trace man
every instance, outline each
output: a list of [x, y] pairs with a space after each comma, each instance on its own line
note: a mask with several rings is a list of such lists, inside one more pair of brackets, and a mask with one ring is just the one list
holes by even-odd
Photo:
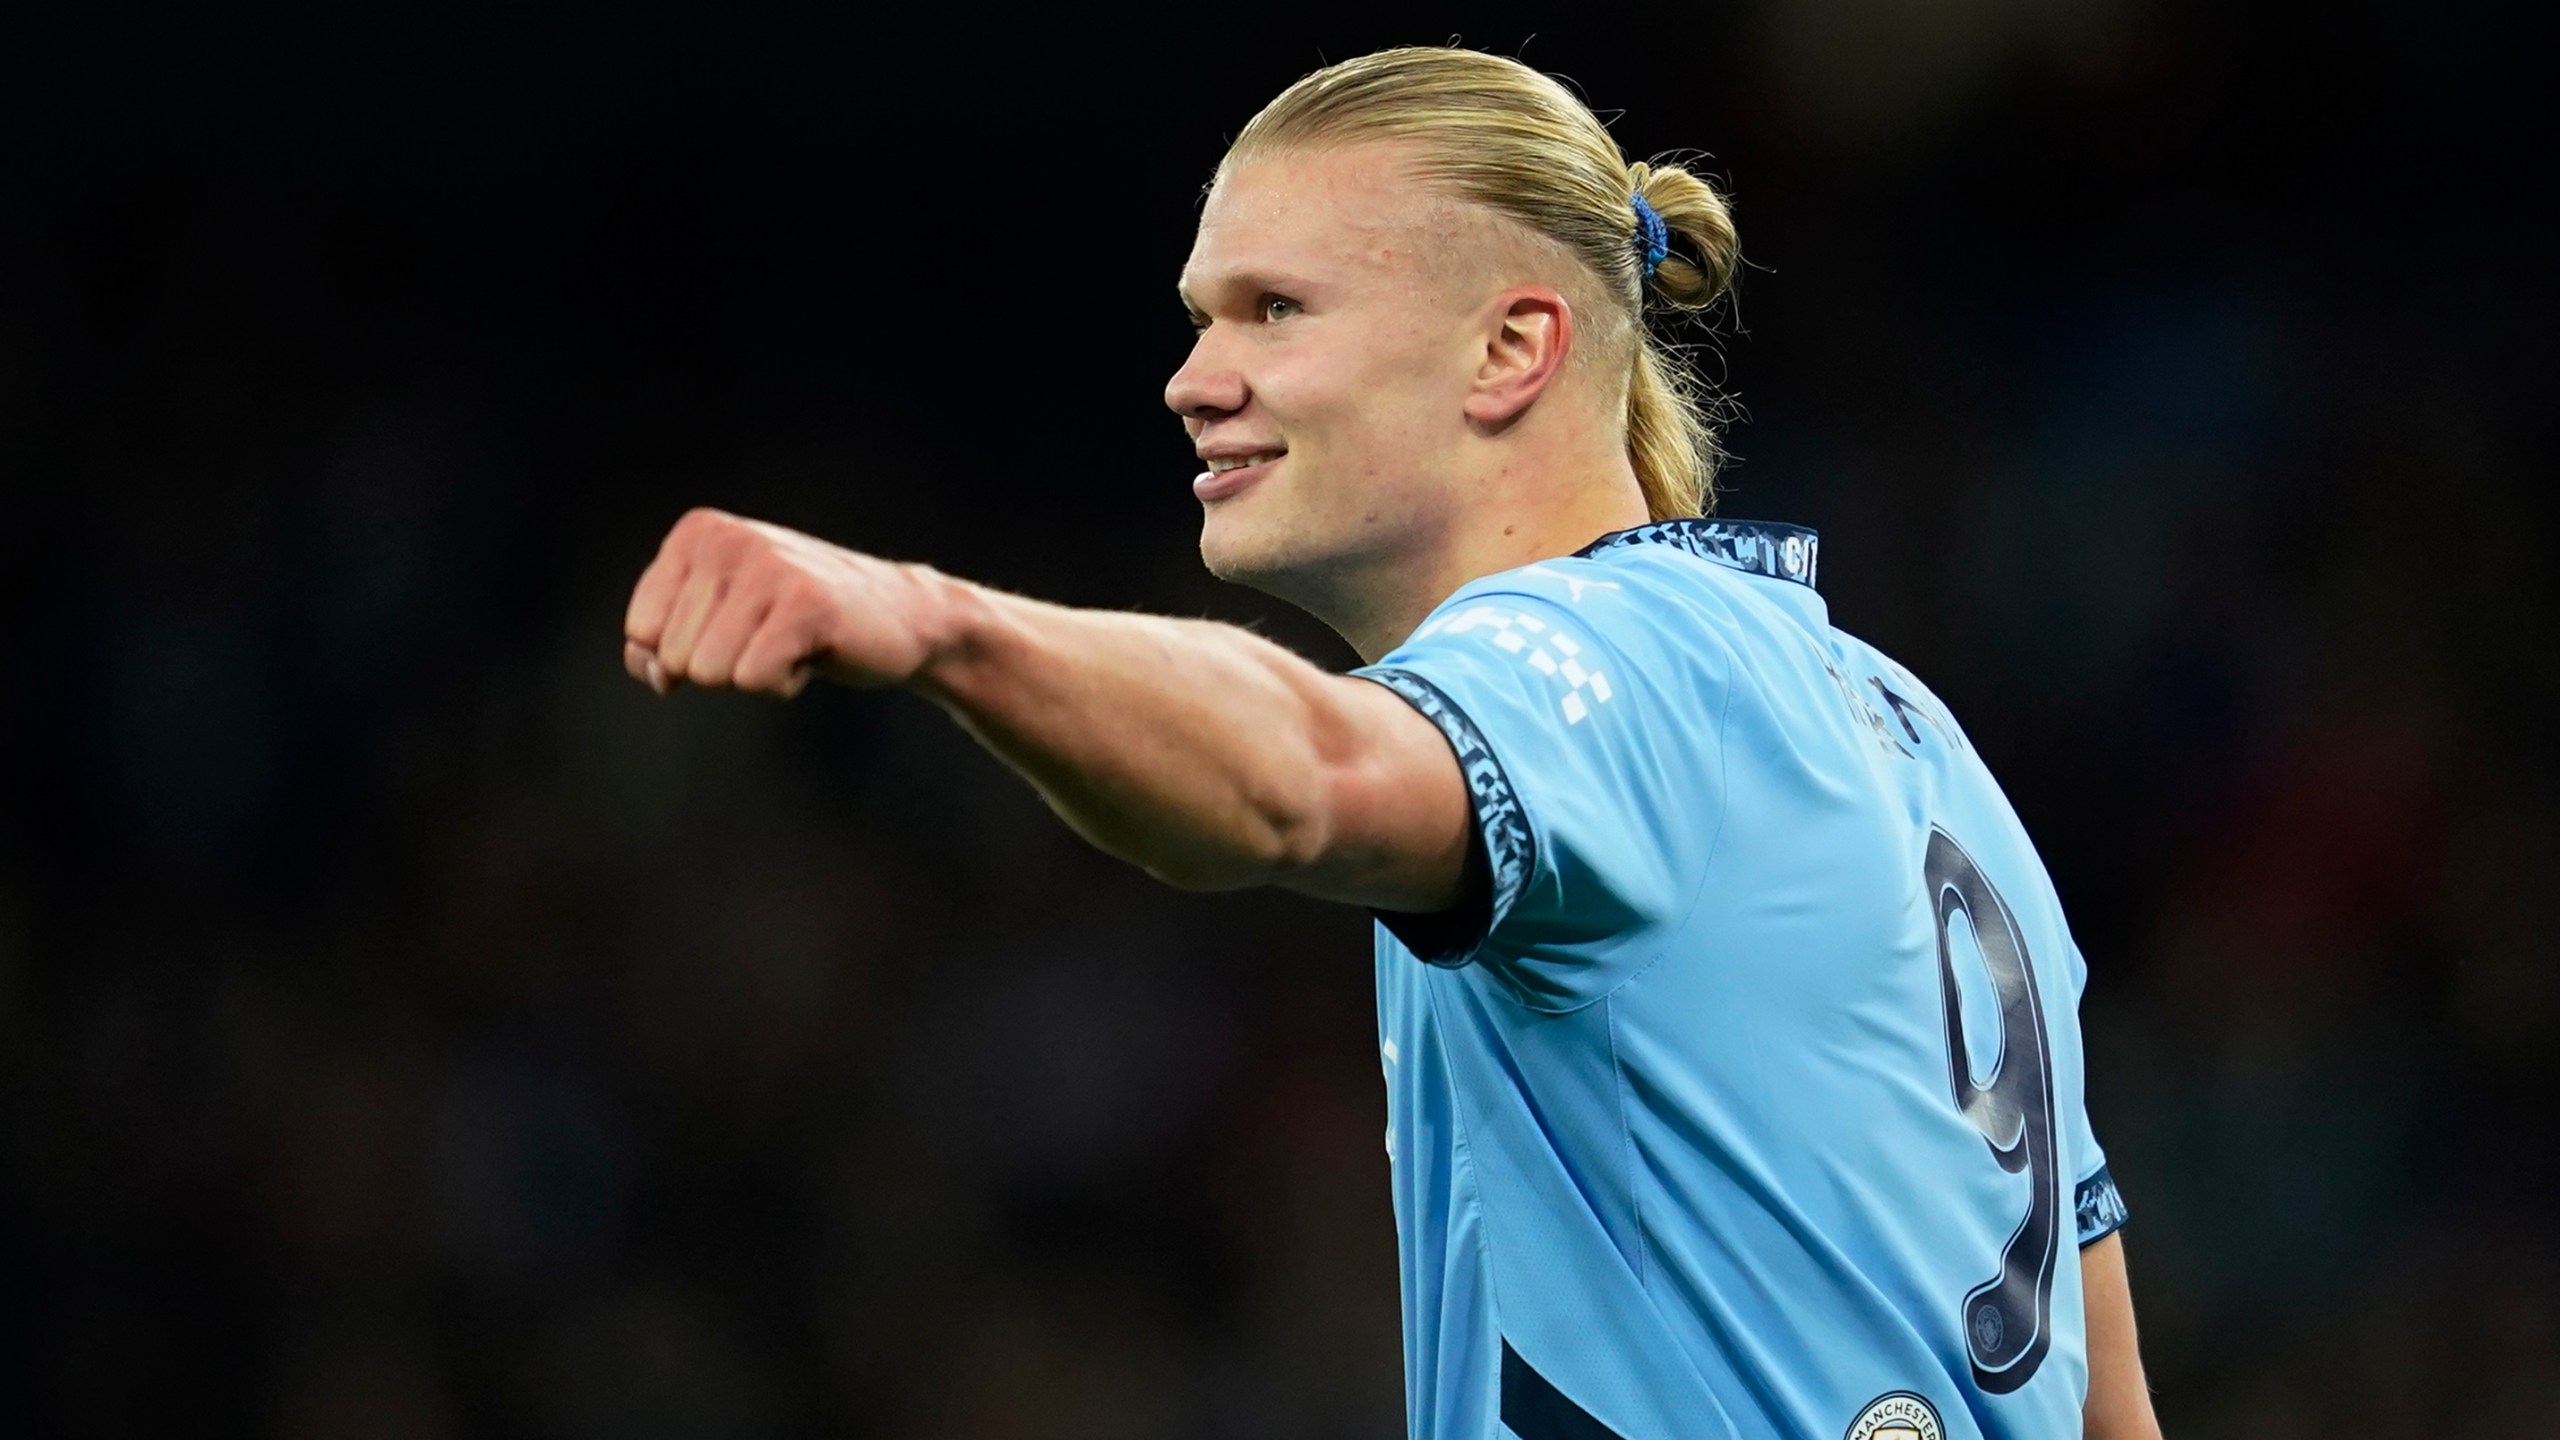
[[1200, 338], [1165, 393], [1209, 468], [1195, 479], [1209, 567], [1302, 605], [1343, 633], [1369, 665], [1337, 677], [1232, 626], [1055, 607], [710, 510], [685, 516], [639, 582], [627, 616], [626, 666], [662, 692], [686, 682], [790, 697], [814, 674], [926, 695], [1018, 771], [1088, 840], [1186, 889], [1271, 884], [1373, 909], [1414, 1433], [1448, 1440], [1804, 1436], [2153, 1436], [2116, 1229], [2124, 1213], [2084, 1115], [2076, 1003], [2084, 971], [2040, 862], [1944, 706], [1902, 668], [1827, 624], [1810, 531], [1701, 519], [1713, 434], [1646, 313], [1712, 304], [1737, 253], [1723, 200], [1679, 167], [1630, 166], [1580, 102], [1516, 62], [1439, 48], [1383, 52], [1310, 75], [1255, 117], [1219, 169], [1181, 285]]

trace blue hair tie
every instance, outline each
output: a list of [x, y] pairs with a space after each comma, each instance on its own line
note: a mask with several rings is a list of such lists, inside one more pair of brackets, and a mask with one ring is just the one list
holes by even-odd
[[1637, 238], [1641, 241], [1644, 255], [1642, 269], [1644, 278], [1649, 281], [1660, 264], [1668, 255], [1668, 228], [1659, 214], [1641, 194], [1632, 197], [1632, 205], [1638, 224]]

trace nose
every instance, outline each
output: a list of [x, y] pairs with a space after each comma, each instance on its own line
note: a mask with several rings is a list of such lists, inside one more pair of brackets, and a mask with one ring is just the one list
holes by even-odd
[[1222, 357], [1214, 328], [1200, 336], [1186, 360], [1168, 381], [1164, 394], [1166, 406], [1189, 421], [1208, 422], [1242, 410], [1250, 393], [1239, 370]]

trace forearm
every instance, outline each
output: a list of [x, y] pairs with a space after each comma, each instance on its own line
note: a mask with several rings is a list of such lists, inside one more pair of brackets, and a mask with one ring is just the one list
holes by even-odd
[[2141, 1360], [2120, 1231], [2082, 1249], [2082, 1261], [2089, 1384], [2084, 1410], [2084, 1440], [2160, 1440], [2161, 1433], [2153, 1411]]
[[1400, 910], [1437, 910], [1457, 901], [1468, 850], [1470, 807], [1452, 752], [1434, 727], [1384, 688], [1329, 674], [1235, 626], [1055, 606], [974, 586], [927, 568], [858, 553], [779, 526], [700, 507], [678, 520], [636, 585], [624, 619], [624, 667], [662, 695], [688, 683], [791, 698], [817, 673], [860, 687], [902, 685], [932, 698], [1034, 785], [1058, 814], [1095, 844], [1175, 884], [1204, 890], [1276, 883], [1334, 900]]
[[[941, 617], [928, 659], [910, 682], [1028, 780], [1068, 824], [1097, 846], [1185, 889], [1222, 889], [1277, 883], [1338, 899], [1422, 908], [1455, 895], [1416, 894], [1393, 853], [1414, 850], [1378, 789], [1392, 782], [1391, 748], [1410, 737], [1381, 735], [1383, 715], [1403, 702], [1364, 682], [1331, 676], [1279, 646], [1228, 624], [1053, 606], [932, 573]], [[1421, 847], [1463, 850], [1465, 816], [1430, 816]]]

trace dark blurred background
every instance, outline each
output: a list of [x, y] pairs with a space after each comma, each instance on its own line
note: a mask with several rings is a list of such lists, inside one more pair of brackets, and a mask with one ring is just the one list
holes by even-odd
[[1285, 895], [1177, 895], [1086, 850], [929, 707], [898, 695], [654, 699], [618, 670], [628, 586], [680, 509], [707, 502], [1063, 601], [1245, 619], [1333, 664], [1348, 654], [1309, 623], [1199, 573], [1187, 444], [1158, 397], [1189, 336], [1170, 288], [1222, 139], [1297, 73], [1382, 44], [1464, 38], [1574, 79], [1635, 155], [1696, 146], [1731, 187], [1751, 270], [1712, 367], [1744, 402], [1726, 511], [1819, 526], [1834, 621], [1908, 661], [1961, 715], [2045, 850], [2088, 957], [2092, 1111], [2135, 1214], [2128, 1243], [2160, 1408], [2173, 1436], [2544, 1436], [2560, 1381], [2554, 1233], [2554, 685], [2538, 645], [2556, 602], [2530, 500], [2551, 475], [2551, 282], [2531, 47], [2449, 6], [2292, 14], [2161, 0], [1759, 0], [1731, 6], [1000, 13], [841, 10], [823, 21], [572, 3], [488, 15], [402, 4], [20, 14], [0, 47], [0, 581], [11, 637], [0, 726], [0, 1426], [21, 1434], [331, 1437], [1261, 1437], [1401, 1434], [1399, 1342], [1365, 922]]

